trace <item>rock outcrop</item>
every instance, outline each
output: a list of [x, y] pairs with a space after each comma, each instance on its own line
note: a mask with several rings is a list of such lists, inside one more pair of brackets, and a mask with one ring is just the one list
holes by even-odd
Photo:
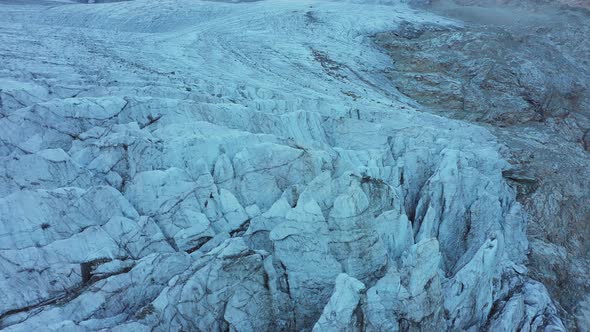
[[590, 197], [590, 157], [587, 140], [590, 123], [589, 65], [587, 58], [590, 48], [586, 35], [590, 32], [590, 17], [587, 11], [555, 6], [560, 1], [503, 1], [500, 7], [497, 1], [445, 1], [433, 2], [431, 10], [463, 21], [460, 26], [406, 23], [393, 32], [376, 34], [376, 42], [388, 51], [395, 63], [388, 75], [399, 91], [419, 101], [425, 111], [482, 124], [488, 127], [507, 148], [503, 153], [513, 166], [503, 174], [518, 191], [518, 199], [531, 217], [527, 232], [531, 242], [528, 265], [533, 276], [544, 283], [559, 302], [570, 329], [588, 330], [585, 317], [590, 317], [590, 310], [585, 301], [590, 288], [587, 277], [590, 273], [588, 223], [590, 219], [589, 201]]

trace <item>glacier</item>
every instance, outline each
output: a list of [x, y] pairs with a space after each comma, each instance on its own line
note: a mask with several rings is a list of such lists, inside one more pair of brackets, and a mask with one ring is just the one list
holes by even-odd
[[390, 80], [391, 56], [372, 39], [376, 34], [412, 24], [460, 28], [463, 23], [395, 1], [255, 1], [139, 0], [88, 4], [66, 1], [4, 1], [0, 1], [0, 286], [0, 329], [8, 331], [485, 331], [566, 331], [559, 310], [545, 286], [529, 274], [527, 227], [529, 217], [504, 175], [513, 168], [503, 155], [505, 147], [488, 127], [423, 111], [421, 104], [393, 87]]

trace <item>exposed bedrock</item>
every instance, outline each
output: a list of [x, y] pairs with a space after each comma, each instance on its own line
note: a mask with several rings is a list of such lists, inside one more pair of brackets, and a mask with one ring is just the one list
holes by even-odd
[[590, 313], [587, 300], [590, 288], [587, 277], [590, 273], [588, 224], [590, 220], [590, 158], [588, 140], [590, 124], [589, 64], [587, 60], [590, 45], [585, 37], [590, 31], [590, 17], [587, 11], [549, 6], [555, 2], [548, 1], [543, 3], [523, 2], [489, 6], [495, 2], [473, 1], [466, 6], [454, 5], [448, 2], [433, 2], [434, 11], [461, 21], [459, 26], [406, 23], [393, 32], [377, 34], [375, 39], [392, 57], [394, 64], [388, 75], [398, 90], [421, 103], [423, 110], [445, 116], [482, 124], [488, 127], [507, 148], [503, 154], [513, 166], [504, 171], [504, 176], [518, 192], [518, 198], [530, 216], [527, 233], [531, 242], [527, 265], [533, 276], [544, 283], [559, 302], [570, 329], [587, 330]]

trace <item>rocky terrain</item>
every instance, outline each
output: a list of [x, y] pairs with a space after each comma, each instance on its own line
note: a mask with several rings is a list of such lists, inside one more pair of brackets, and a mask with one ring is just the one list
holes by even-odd
[[[253, 1], [141, 0], [114, 2], [34, 1], [0, 0], [0, 10], [0, 306], [0, 329], [8, 331], [557, 331], [588, 329], [587, 256], [587, 179], [565, 180], [571, 175], [582, 179], [588, 171], [586, 67], [582, 60], [551, 70], [539, 70], [555, 60], [531, 59], [526, 46], [513, 46], [497, 27], [476, 26], [446, 8], [414, 8], [397, 1]], [[586, 41], [562, 46], [565, 29], [556, 29], [556, 38], [539, 41], [550, 55], [575, 57], [583, 54]], [[515, 73], [538, 73], [519, 81], [504, 80], [504, 70], [513, 59]], [[494, 41], [495, 56], [472, 58], [489, 42]], [[465, 82], [473, 68], [480, 81]], [[587, 21], [580, 23], [564, 21], [583, 30]]]
[[535, 3], [517, 2], [497, 6], [491, 1], [462, 1], [457, 5], [446, 2], [433, 2], [429, 8], [442, 15], [461, 20], [461, 27], [407, 23], [396, 31], [377, 34], [376, 40], [393, 58], [396, 67], [388, 74], [399, 91], [417, 100], [430, 112], [482, 124], [491, 130], [507, 147], [504, 155], [514, 168], [503, 174], [518, 189], [518, 199], [531, 216], [527, 232], [531, 241], [528, 264], [534, 277], [544, 283], [559, 302], [572, 330], [587, 330], [589, 325], [590, 263], [590, 158], [590, 73], [589, 53], [590, 12], [569, 7], [553, 6], [554, 2]]

